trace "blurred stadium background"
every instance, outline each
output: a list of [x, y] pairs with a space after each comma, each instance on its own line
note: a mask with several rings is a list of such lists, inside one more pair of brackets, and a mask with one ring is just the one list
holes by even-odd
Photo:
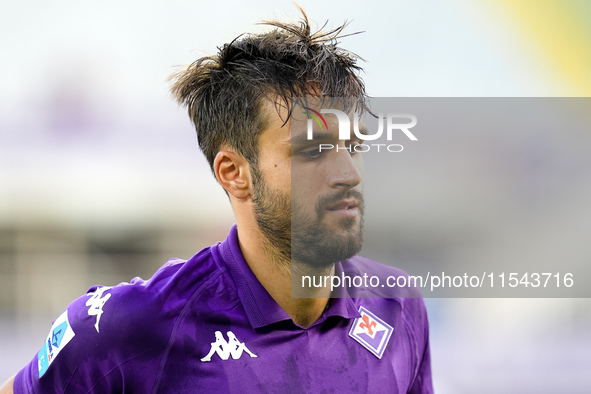
[[[139, 276], [147, 278], [170, 257], [188, 258], [202, 247], [224, 238], [233, 221], [231, 209], [198, 150], [194, 132], [185, 113], [169, 97], [167, 79], [176, 66], [188, 64], [245, 31], [263, 30], [254, 23], [267, 18], [297, 18], [297, 11], [291, 2], [266, 0], [209, 2], [205, 5], [189, 1], [108, 1], [0, 2], [0, 349], [0, 380], [5, 380], [36, 355], [52, 321], [69, 302], [94, 284], [115, 284]], [[352, 19], [349, 31], [366, 30], [364, 34], [343, 38], [343, 46], [367, 59], [364, 78], [371, 96], [451, 97], [589, 96], [591, 92], [591, 2], [584, 0], [546, 0], [350, 1], [330, 2], [303, 0], [299, 2], [320, 26], [328, 18], [330, 27]], [[437, 393], [585, 393], [591, 386], [591, 304], [588, 299], [428, 299], [432, 328], [433, 366]], [[465, 229], [448, 230], [444, 215], [418, 218], [408, 214], [393, 226], [401, 232], [410, 225], [418, 235], [423, 230], [433, 238], [407, 239], [410, 251], [428, 245], [430, 254], [448, 253]], [[562, 218], [581, 228], [580, 238], [589, 238], [588, 227], [574, 212], [588, 218], [591, 191], [583, 186], [565, 205], [549, 198], [537, 212], [553, 212], [546, 222], [543, 215], [522, 225], [524, 248], [536, 248], [535, 240], [526, 236], [533, 227]], [[421, 198], [404, 197], [410, 212], [421, 212]], [[491, 189], [503, 187], [503, 174], [491, 174]], [[591, 248], [576, 250], [577, 258], [591, 262]], [[472, 179], [464, 173], [456, 184], [469, 189]], [[512, 181], [528, 181], [526, 171]], [[480, 217], [482, 225], [495, 218], [491, 217]], [[446, 207], [455, 202], [445, 198]]]

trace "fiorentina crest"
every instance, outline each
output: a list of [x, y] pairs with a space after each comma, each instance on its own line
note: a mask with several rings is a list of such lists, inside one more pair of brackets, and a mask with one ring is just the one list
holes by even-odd
[[394, 330], [393, 328], [374, 314], [360, 305], [359, 312], [361, 313], [361, 317], [355, 319], [348, 334], [377, 357], [381, 359], [391, 336]]

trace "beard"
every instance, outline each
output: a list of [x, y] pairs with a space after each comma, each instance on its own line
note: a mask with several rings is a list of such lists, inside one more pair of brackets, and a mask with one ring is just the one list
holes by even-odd
[[[330, 269], [335, 263], [351, 257], [360, 251], [363, 243], [363, 217], [364, 205], [362, 193], [356, 189], [342, 190], [320, 198], [316, 202], [314, 212], [310, 214], [287, 193], [269, 188], [259, 170], [253, 170], [253, 202], [255, 218], [265, 240], [265, 248], [272, 257], [278, 254], [276, 260], [290, 264], [292, 269], [308, 272], [312, 269], [316, 271], [324, 271]], [[330, 228], [322, 220], [327, 212], [327, 208], [346, 198], [354, 198], [359, 202], [357, 206], [360, 216], [358, 225], [356, 218], [343, 218], [338, 221], [337, 228]]]

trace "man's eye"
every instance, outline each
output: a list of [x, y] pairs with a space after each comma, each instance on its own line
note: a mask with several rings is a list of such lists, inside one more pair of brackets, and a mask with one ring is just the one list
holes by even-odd
[[359, 152], [357, 147], [361, 145], [362, 144], [358, 141], [352, 141], [347, 147], [351, 154], [352, 155], [354, 155], [358, 153]]
[[315, 149], [313, 149], [302, 152], [301, 155], [305, 157], [306, 158], [314, 159], [319, 157], [321, 154], [320, 150], [317, 148]]

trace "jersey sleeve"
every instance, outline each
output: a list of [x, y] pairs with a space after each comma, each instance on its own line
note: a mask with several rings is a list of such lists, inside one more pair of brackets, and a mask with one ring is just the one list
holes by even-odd
[[162, 353], [169, 336], [169, 328], [159, 323], [159, 306], [158, 295], [146, 293], [142, 287], [127, 284], [113, 287], [94, 287], [86, 294], [72, 302], [53, 323], [45, 340], [31, 362], [16, 375], [13, 389], [15, 393], [54, 393], [122, 392], [129, 390], [135, 392], [149, 392], [150, 382], [156, 377], [159, 364], [158, 359]]

